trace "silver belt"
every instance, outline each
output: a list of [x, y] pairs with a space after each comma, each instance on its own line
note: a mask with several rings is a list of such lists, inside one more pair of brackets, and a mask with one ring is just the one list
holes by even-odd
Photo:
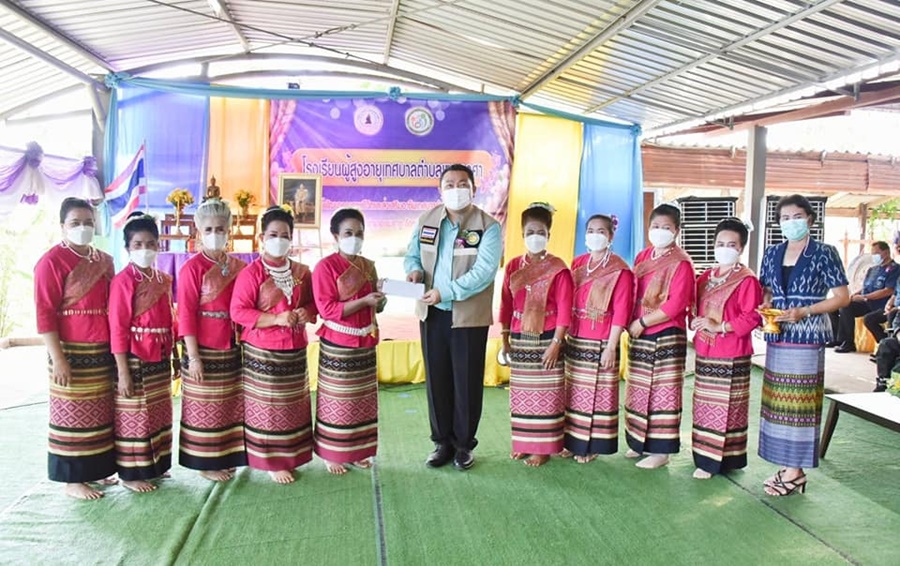
[[373, 323], [363, 328], [358, 328], [346, 326], [329, 320], [324, 320], [324, 326], [337, 332], [353, 336], [362, 337], [370, 334], [378, 327]]
[[152, 328], [136, 327], [132, 326], [129, 330], [133, 333], [140, 334], [169, 334], [172, 330], [168, 328]]
[[59, 312], [60, 317], [61, 316], [88, 315], [100, 315], [104, 316], [108, 315], [108, 309], [104, 308], [97, 308], [95, 309], [66, 309]]
[[229, 319], [229, 313], [225, 311], [204, 311], [200, 310], [200, 316], [203, 317], [217, 319]]

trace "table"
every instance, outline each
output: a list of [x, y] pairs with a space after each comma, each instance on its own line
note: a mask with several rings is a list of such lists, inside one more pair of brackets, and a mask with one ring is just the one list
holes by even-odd
[[[157, 259], [157, 268], [163, 273], [170, 275], [173, 280], [173, 293], [177, 288], [177, 276], [181, 268], [188, 259], [194, 255], [193, 253], [175, 252], [159, 252]], [[257, 253], [230, 253], [230, 255], [249, 263], [256, 259], [260, 255]]]
[[824, 458], [834, 431], [840, 411], [850, 413], [867, 421], [900, 433], [900, 399], [886, 392], [874, 393], [830, 394], [824, 396], [831, 401], [831, 404], [821, 438], [819, 457]]

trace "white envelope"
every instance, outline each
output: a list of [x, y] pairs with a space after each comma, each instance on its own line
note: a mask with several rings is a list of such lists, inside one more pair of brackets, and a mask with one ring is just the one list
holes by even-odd
[[385, 279], [382, 284], [382, 292], [387, 295], [390, 295], [415, 299], [419, 299], [425, 294], [425, 287], [423, 283], [413, 283], [401, 280]]

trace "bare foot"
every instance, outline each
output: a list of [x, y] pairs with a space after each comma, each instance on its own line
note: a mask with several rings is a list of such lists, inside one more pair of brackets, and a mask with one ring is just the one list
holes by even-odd
[[118, 484], [119, 482], [118, 478], [114, 476], [111, 476], [106, 478], [92, 482], [90, 482], [103, 486], [109, 486]]
[[220, 482], [227, 481], [233, 478], [233, 474], [225, 470], [219, 470], [215, 471], [200, 471], [199, 475], [204, 478], [216, 482]]
[[157, 486], [149, 482], [141, 480], [137, 480], [135, 481], [122, 481], [121, 484], [124, 487], [132, 491], [139, 493], [147, 493], [156, 490]]
[[573, 453], [569, 450], [565, 448], [563, 448], [563, 450], [559, 452], [558, 456], [562, 458], [569, 458], [573, 457]]
[[83, 500], [96, 500], [101, 498], [105, 495], [100, 491], [96, 490], [84, 483], [67, 483], [64, 489], [65, 494], [70, 497]]
[[236, 468], [234, 467], [232, 467], [225, 470], [226, 471], [229, 473], [233, 474], [236, 472]]
[[325, 461], [326, 468], [328, 472], [334, 475], [343, 475], [347, 473], [347, 468], [341, 464], [337, 463], [333, 463]]
[[703, 480], [712, 478], [712, 474], [700, 468], [696, 468], [693, 474], [693, 478], [697, 479], [701, 479]]
[[665, 466], [669, 461], [669, 455], [665, 454], [651, 454], [642, 460], [636, 463], [636, 467], [643, 469], [654, 469]]
[[634, 459], [638, 458], [642, 456], [642, 453], [630, 449], [625, 453], [625, 457], [630, 459]]
[[510, 458], [515, 460], [519, 460], [523, 459], [527, 457], [527, 454], [518, 452], [511, 452], [510, 454]]
[[597, 458], [597, 454], [589, 454], [591, 455], [583, 456], [576, 456], [575, 459], [577, 462], [581, 464], [585, 464], [590, 462]]
[[352, 465], [358, 468], [363, 469], [368, 469], [372, 467], [372, 462], [370, 458], [359, 460], [352, 462]]
[[282, 471], [272, 471], [268, 472], [270, 476], [276, 483], [283, 484], [289, 484], [295, 481], [294, 475], [292, 470], [286, 470]]
[[550, 459], [550, 455], [531, 455], [524, 461], [525, 465], [531, 467], [538, 467], [546, 463]]

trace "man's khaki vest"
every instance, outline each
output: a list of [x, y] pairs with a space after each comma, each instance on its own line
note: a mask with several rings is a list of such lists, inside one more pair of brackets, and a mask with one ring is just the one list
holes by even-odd
[[[444, 206], [440, 205], [423, 214], [419, 219], [417, 232], [419, 240], [421, 263], [424, 269], [426, 291], [432, 289], [434, 270], [440, 244], [440, 231], [441, 223], [446, 214]], [[465, 301], [452, 301], [452, 327], [457, 328], [490, 326], [493, 322], [492, 309], [493, 289], [494, 285], [493, 280], [488, 287]], [[474, 236], [468, 244], [454, 245], [451, 275], [453, 281], [469, 271], [475, 263], [481, 242], [480, 237], [477, 246], [470, 246]], [[480, 233], [482, 237], [487, 229], [497, 223], [492, 217], [473, 205], [469, 212], [461, 219], [457, 238], [464, 241], [464, 234], [469, 231]], [[416, 303], [416, 313], [421, 321], [427, 318], [428, 306], [421, 302]]]

